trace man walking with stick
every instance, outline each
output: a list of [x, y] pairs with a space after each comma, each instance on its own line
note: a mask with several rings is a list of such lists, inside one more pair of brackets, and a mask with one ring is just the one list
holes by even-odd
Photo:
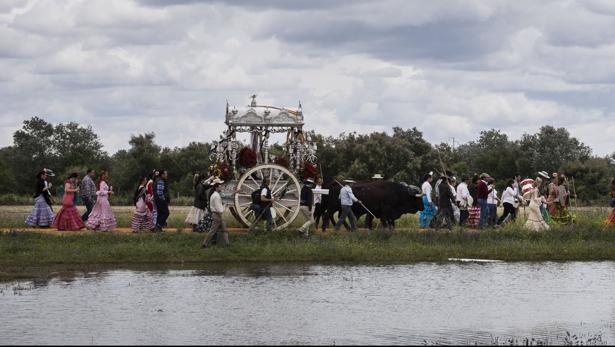
[[271, 212], [271, 207], [275, 199], [273, 198], [271, 190], [269, 187], [270, 182], [268, 177], [263, 178], [261, 187], [256, 191], [252, 194], [255, 194], [255, 198], [252, 206], [255, 213], [256, 219], [253, 223], [253, 226], [260, 222], [262, 218], [265, 218], [267, 225], [267, 232], [271, 232], [272, 228], [273, 220]]
[[218, 244], [222, 243], [225, 246], [229, 246], [229, 241], [228, 234], [224, 220], [223, 221], [224, 206], [221, 199], [220, 193], [221, 189], [221, 184], [225, 182], [217, 178], [213, 182], [213, 192], [210, 197], [210, 208], [212, 215], [212, 225], [210, 229], [202, 243], [201, 248], [207, 248], [215, 234], [217, 237]]
[[352, 206], [354, 202], [362, 203], [355, 197], [349, 184], [356, 182], [351, 179], [346, 179], [343, 181], [345, 185], [341, 188], [339, 197], [341, 201], [342, 213], [338, 220], [337, 224], [335, 226], [335, 231], [339, 231], [340, 227], [345, 221], [348, 216], [350, 224], [351, 232], [355, 232], [357, 230], [356, 223], [357, 222], [356, 217], [352, 211]]

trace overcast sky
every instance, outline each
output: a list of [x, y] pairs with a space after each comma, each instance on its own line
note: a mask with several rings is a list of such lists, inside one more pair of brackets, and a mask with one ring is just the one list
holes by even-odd
[[155, 131], [159, 145], [181, 147], [192, 141], [208, 142], [217, 138], [223, 129], [225, 102], [239, 106], [247, 105], [251, 94], [256, 93], [260, 102], [295, 108], [301, 99], [307, 128], [332, 136], [344, 132], [390, 131], [395, 126], [406, 128], [417, 127], [431, 143], [475, 140], [482, 129], [499, 128], [515, 139], [546, 124], [564, 127], [602, 156], [615, 150], [615, 0], [561, 1], [478, 1], [342, 0], [198, 1], [129, 0], [59, 1], [0, 0], [0, 146], [12, 145], [12, 133], [35, 114], [53, 123], [73, 121], [92, 126], [110, 154], [127, 146], [130, 135]]

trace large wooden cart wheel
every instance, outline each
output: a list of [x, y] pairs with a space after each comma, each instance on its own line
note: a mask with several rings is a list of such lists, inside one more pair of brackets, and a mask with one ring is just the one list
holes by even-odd
[[[300, 184], [297, 178], [286, 168], [282, 166], [274, 164], [267, 164], [254, 167], [250, 169], [240, 177], [237, 186], [238, 192], [235, 196], [233, 213], [238, 220], [246, 227], [252, 227], [257, 217], [251, 207], [252, 203], [251, 196], [252, 192], [260, 188], [264, 177], [268, 177], [270, 181], [270, 189], [275, 200], [272, 205], [273, 227], [274, 230], [280, 230], [288, 227], [296, 218], [300, 210]], [[260, 224], [266, 219], [261, 219], [258, 224]]]

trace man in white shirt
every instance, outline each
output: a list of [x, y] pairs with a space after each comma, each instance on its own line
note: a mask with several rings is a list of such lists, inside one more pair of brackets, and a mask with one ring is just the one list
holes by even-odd
[[356, 182], [351, 179], [345, 179], [344, 182], [345, 184], [340, 191], [339, 197], [341, 201], [342, 212], [335, 227], [335, 230], [338, 231], [345, 220], [347, 216], [350, 222], [351, 232], [355, 232], [357, 228], [355, 223], [357, 222], [356, 217], [352, 211], [352, 206], [354, 202], [360, 202], [354, 195], [351, 188], [349, 184]]
[[228, 233], [223, 219], [224, 207], [220, 194], [222, 181], [217, 178], [213, 182], [213, 192], [210, 197], [210, 209], [212, 213], [212, 217], [213, 221], [210, 229], [202, 243], [202, 248], [207, 248], [211, 240], [216, 233], [218, 233], [217, 238], [218, 242], [223, 241], [225, 246], [229, 245]]
[[514, 206], [516, 200], [519, 194], [515, 187], [514, 180], [509, 180], [506, 185], [506, 187], [501, 196], [501, 200], [503, 204], [504, 210], [503, 215], [498, 219], [498, 226], [509, 219], [516, 220], [516, 210]]
[[470, 176], [463, 176], [462, 181], [457, 187], [456, 192], [457, 190], [456, 198], [457, 204], [460, 210], [460, 216], [459, 225], [463, 226], [469, 217], [469, 211], [468, 209], [471, 205], [470, 199], [472, 199], [468, 187], [469, 182], [470, 183]]

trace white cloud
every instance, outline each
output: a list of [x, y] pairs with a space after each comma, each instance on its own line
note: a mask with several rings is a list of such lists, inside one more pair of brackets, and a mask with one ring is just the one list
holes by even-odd
[[517, 2], [453, 1], [445, 3], [416, 1], [286, 3], [274, 1], [260, 8], [249, 2], [215, 2], [165, 6], [121, 0], [105, 1], [58, 1], [2, 2], [0, 13], [0, 147], [12, 144], [12, 133], [25, 120], [37, 114], [54, 123], [76, 121], [93, 126], [109, 153], [125, 147], [131, 134], [154, 131], [161, 146], [182, 146], [191, 141], [212, 141], [223, 130], [224, 102], [245, 106], [254, 92], [263, 103], [294, 107], [301, 100], [306, 118], [306, 127], [328, 135], [352, 132], [391, 131], [392, 126], [418, 127], [429, 141], [439, 143], [456, 136], [456, 142], [474, 140], [482, 129], [499, 128], [514, 138], [545, 124], [565, 127], [600, 154], [612, 152], [613, 119], [611, 94], [615, 77], [614, 7], [606, 1], [568, 2]]

